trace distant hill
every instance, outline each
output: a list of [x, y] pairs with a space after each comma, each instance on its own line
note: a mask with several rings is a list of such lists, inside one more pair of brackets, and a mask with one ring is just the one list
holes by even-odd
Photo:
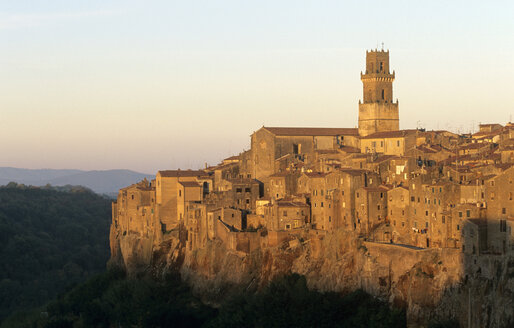
[[119, 189], [139, 181], [145, 178], [153, 180], [154, 176], [129, 170], [101, 170], [88, 171], [68, 169], [61, 170], [57, 169], [27, 169], [7, 167], [0, 167], [0, 185], [5, 185], [10, 182], [14, 182], [27, 185], [42, 186], [49, 184], [53, 186], [76, 185], [80, 185], [88, 188], [99, 194], [115, 195]]

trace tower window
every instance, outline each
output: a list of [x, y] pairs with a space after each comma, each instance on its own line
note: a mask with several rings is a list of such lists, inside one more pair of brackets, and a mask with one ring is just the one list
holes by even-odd
[[380, 71], [383, 71], [383, 62], [380, 62]]
[[381, 93], [382, 99], [383, 101], [384, 99], [384, 92], [385, 94], [384, 89], [382, 89], [382, 95]]

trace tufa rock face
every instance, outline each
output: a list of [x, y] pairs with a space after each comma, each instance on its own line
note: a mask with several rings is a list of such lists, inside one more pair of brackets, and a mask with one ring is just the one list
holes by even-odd
[[219, 240], [208, 241], [205, 247], [189, 251], [178, 229], [168, 235], [165, 241], [153, 246], [150, 239], [112, 234], [113, 257], [111, 263], [124, 266], [132, 274], [147, 270], [159, 277], [172, 270], [178, 270], [194, 291], [208, 303], [217, 304], [237, 289], [243, 288], [251, 292], [266, 284], [275, 276], [286, 273], [297, 273], [306, 276], [309, 287], [322, 291], [334, 291], [347, 292], [360, 289], [390, 302], [393, 306], [404, 307], [407, 313], [409, 327], [423, 327], [431, 320], [455, 318], [465, 327], [469, 319], [473, 327], [507, 327], [514, 316], [514, 260], [507, 257], [492, 256], [475, 264], [474, 259], [456, 249], [421, 249], [392, 244], [367, 242], [347, 232], [339, 231], [332, 234], [322, 235], [306, 230], [302, 237], [291, 236], [277, 246], [261, 248], [249, 253], [230, 250]]

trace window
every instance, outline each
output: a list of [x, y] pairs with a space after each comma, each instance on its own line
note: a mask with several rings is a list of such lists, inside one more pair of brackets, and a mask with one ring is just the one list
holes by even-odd
[[425, 215], [428, 216], [429, 214], [429, 212], [427, 211], [425, 211]]
[[377, 209], [380, 210], [380, 205], [377, 205]]
[[458, 224], [456, 227], [458, 231], [460, 230], [460, 226]]
[[242, 191], [242, 188], [236, 188], [236, 192], [239, 193], [243, 192]]
[[402, 208], [402, 215], [406, 214], [403, 212], [405, 212]]
[[445, 216], [442, 216], [442, 223], [445, 224]]
[[506, 208], [502, 208], [502, 214], [506, 214]]
[[291, 229], [291, 225], [290, 224], [286, 224], [286, 229]]
[[470, 215], [470, 210], [466, 210], [466, 217], [468, 217], [469, 219]]
[[400, 141], [398, 139], [397, 143], [397, 147], [400, 147]]
[[357, 191], [356, 196], [358, 199], [359, 197], [359, 193]]
[[380, 71], [383, 71], [383, 62], [380, 62]]
[[415, 202], [415, 197], [413, 196], [411, 196], [411, 202]]
[[324, 190], [321, 190], [321, 196], [325, 195], [324, 194]]
[[320, 206], [323, 207], [324, 207], [324, 205], [322, 201]]
[[251, 192], [251, 188], [245, 188], [245, 192]]
[[381, 191], [380, 196], [380, 198], [383, 198], [383, 193]]
[[513, 198], [513, 196], [512, 192], [509, 192], [508, 196], [509, 194], [509, 200], [512, 200]]
[[329, 222], [331, 222], [331, 216], [329, 216]]
[[283, 211], [283, 216], [287, 217], [287, 211]]
[[250, 204], [250, 199], [246, 199], [246, 204]]
[[180, 189], [179, 191], [179, 197], [183, 196], [182, 195], [182, 193]]
[[500, 220], [500, 232], [506, 232], [506, 220]]
[[458, 212], [458, 215], [461, 219], [463, 217], [463, 213], [462, 212]]
[[427, 222], [426, 221], [425, 227], [428, 228], [429, 227], [429, 223]]

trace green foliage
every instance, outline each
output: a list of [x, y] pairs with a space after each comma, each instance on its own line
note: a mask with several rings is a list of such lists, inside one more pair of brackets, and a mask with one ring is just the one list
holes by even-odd
[[[296, 274], [281, 277], [274, 280], [263, 290], [255, 294], [243, 292], [230, 298], [218, 309], [214, 309], [202, 303], [180, 279], [177, 275], [170, 276], [159, 282], [148, 278], [136, 279], [127, 279], [121, 271], [112, 270], [93, 278], [64, 294], [41, 311], [45, 315], [25, 321], [29, 327], [196, 327], [216, 328], [233, 327], [385, 327], [405, 327], [405, 313], [399, 310], [390, 309], [388, 305], [359, 290], [346, 296], [336, 293], [322, 293], [309, 290], [304, 277]], [[12, 325], [3, 324], [2, 328], [19, 327], [14, 320]]]
[[68, 186], [55, 188], [48, 186], [40, 188], [9, 183], [6, 187], [0, 187], [0, 321], [7, 315], [15, 311], [25, 310], [39, 306], [54, 298], [68, 286], [84, 281], [89, 277], [105, 270], [105, 266], [109, 256], [109, 230], [111, 210], [110, 201], [82, 187]]
[[456, 320], [448, 320], [444, 321], [434, 321], [430, 322], [428, 328], [459, 328], [460, 326], [458, 321]]
[[357, 291], [345, 296], [338, 293], [321, 293], [307, 289], [305, 277], [294, 274], [274, 279], [267, 288], [256, 294], [241, 294], [230, 299], [221, 307], [218, 317], [209, 323], [208, 327], [378, 327], [406, 327], [405, 314], [401, 310], [390, 309], [387, 304], [381, 302], [362, 291]]
[[[193, 296], [188, 287], [182, 282], [178, 276], [170, 276], [160, 282], [148, 278], [136, 279], [127, 279], [122, 271], [111, 270], [103, 274], [99, 275], [76, 287], [67, 293], [62, 295], [55, 301], [48, 304], [44, 310], [45, 316], [36, 318], [29, 322], [29, 327], [128, 327], [132, 326], [143, 327], [199, 327], [215, 316], [217, 311], [203, 304], [200, 300]], [[1, 328], [18, 327], [14, 322], [13, 326], [4, 324]]]

